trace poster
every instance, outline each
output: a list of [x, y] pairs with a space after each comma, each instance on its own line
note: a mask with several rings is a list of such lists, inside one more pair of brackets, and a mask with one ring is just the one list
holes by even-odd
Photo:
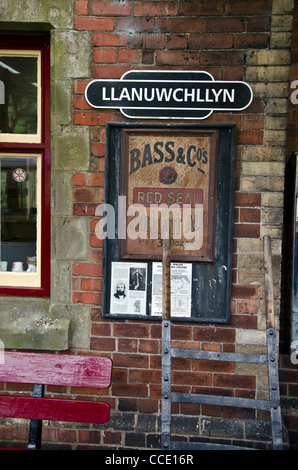
[[120, 192], [126, 199], [126, 213], [120, 214], [121, 221], [126, 219], [127, 236], [120, 241], [120, 259], [161, 260], [163, 239], [171, 238], [171, 261], [192, 262], [214, 262], [215, 217], [216, 205], [216, 176], [218, 131], [214, 129], [195, 130], [175, 129], [160, 130], [152, 129], [123, 129], [122, 134], [121, 177]]
[[[192, 280], [192, 265], [188, 263], [171, 263], [171, 317], [191, 317], [191, 302]], [[152, 304], [151, 315], [162, 315], [162, 263], [154, 262], [152, 268]]]
[[147, 263], [112, 262], [111, 288], [110, 301], [110, 313], [117, 314], [125, 314], [146, 315], [147, 282]]

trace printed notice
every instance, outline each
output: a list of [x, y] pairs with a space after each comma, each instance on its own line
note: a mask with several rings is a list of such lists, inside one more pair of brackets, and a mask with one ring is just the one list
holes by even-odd
[[111, 288], [110, 307], [110, 313], [115, 314], [125, 314], [146, 315], [147, 278], [147, 263], [112, 262]]
[[[171, 263], [171, 317], [191, 317], [191, 297], [192, 275], [192, 264], [188, 263]], [[162, 315], [162, 263], [153, 263], [152, 270], [152, 306], [151, 315]]]

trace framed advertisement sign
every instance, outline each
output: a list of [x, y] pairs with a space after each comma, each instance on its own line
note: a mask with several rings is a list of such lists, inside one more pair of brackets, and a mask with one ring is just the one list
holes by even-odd
[[126, 198], [126, 226], [129, 232], [127, 237], [120, 242], [120, 259], [161, 260], [163, 239], [169, 237], [171, 241], [171, 260], [198, 261], [214, 262], [214, 239], [216, 196], [216, 177], [218, 130], [214, 129], [197, 130], [191, 129], [145, 129], [131, 128], [122, 130], [122, 141], [120, 195]]
[[106, 124], [105, 189], [105, 203], [98, 206], [98, 232], [103, 240], [103, 317], [139, 320], [161, 320], [162, 246], [163, 240], [168, 236], [171, 242], [171, 316], [174, 321], [206, 323], [228, 323], [230, 318], [233, 252], [234, 202], [236, 128], [234, 124], [152, 124], [115, 122]]

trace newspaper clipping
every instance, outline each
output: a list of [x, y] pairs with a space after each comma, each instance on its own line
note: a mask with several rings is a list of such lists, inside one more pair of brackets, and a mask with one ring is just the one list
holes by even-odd
[[127, 314], [146, 315], [147, 280], [147, 263], [112, 262], [111, 292], [110, 313], [119, 314]]
[[[192, 264], [188, 263], [171, 263], [171, 317], [191, 317], [191, 308]], [[151, 315], [162, 315], [162, 263], [153, 263], [152, 278], [152, 306]]]

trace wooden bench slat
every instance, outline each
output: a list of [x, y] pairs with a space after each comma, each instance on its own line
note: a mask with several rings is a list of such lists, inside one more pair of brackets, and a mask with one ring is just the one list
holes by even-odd
[[110, 387], [111, 379], [112, 361], [108, 358], [98, 357], [52, 354], [41, 353], [41, 354], [32, 353], [10, 352], [6, 351], [4, 357], [5, 362], [0, 368], [0, 382], [35, 383], [49, 385], [58, 385], [78, 387], [105, 388]]
[[101, 424], [105, 423], [109, 420], [110, 408], [108, 404], [103, 402], [96, 402], [77, 400], [71, 400], [44, 398], [38, 398], [18, 396], [9, 396], [0, 396], [0, 408], [2, 417], [30, 419], [45, 419], [50, 420], [89, 423], [97, 423]]

